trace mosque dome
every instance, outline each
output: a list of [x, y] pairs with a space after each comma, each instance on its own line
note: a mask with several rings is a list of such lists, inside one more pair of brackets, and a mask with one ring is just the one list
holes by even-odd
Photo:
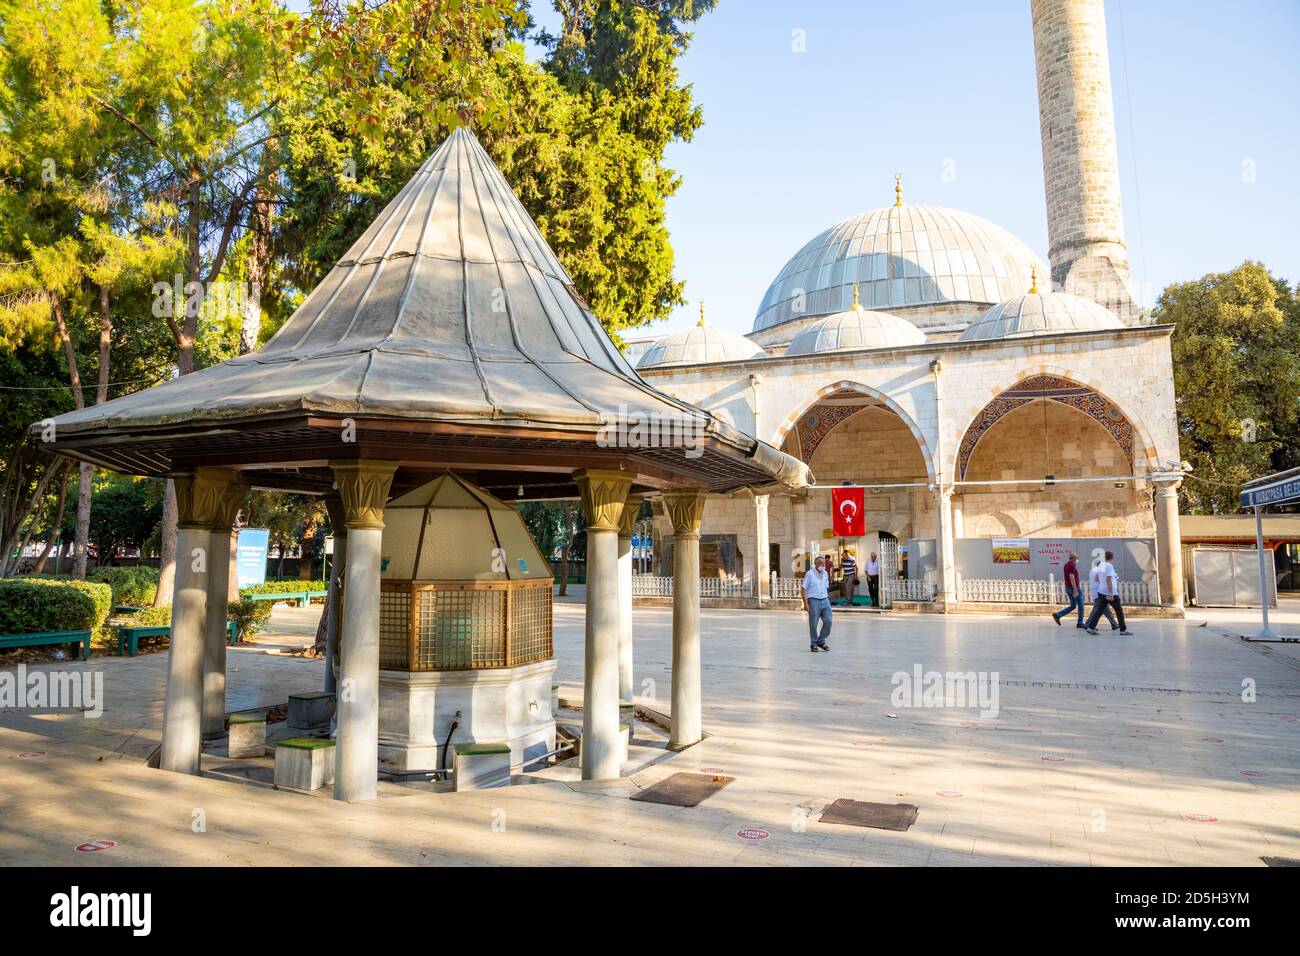
[[691, 365], [746, 360], [765, 357], [766, 353], [763, 348], [741, 334], [705, 325], [702, 303], [697, 326], [662, 337], [646, 349], [637, 364], [640, 369], [687, 364]]
[[927, 340], [925, 334], [910, 322], [899, 316], [862, 308], [855, 282], [853, 304], [849, 310], [832, 315], [817, 321], [799, 331], [785, 353], [790, 356], [862, 349], [899, 347], [921, 344]]
[[1063, 292], [1039, 293], [1035, 282], [1028, 293], [1017, 296], [993, 306], [971, 324], [960, 336], [960, 342], [1022, 337], [1062, 332], [1120, 329], [1125, 327], [1116, 315], [1101, 305], [1088, 299]]
[[988, 306], [1008, 299], [1030, 285], [1031, 270], [1042, 263], [1027, 246], [1004, 229], [967, 213], [936, 206], [902, 204], [900, 185], [896, 205], [867, 212], [834, 225], [812, 238], [786, 263], [765, 293], [753, 323], [755, 333], [798, 319], [835, 313], [850, 307], [853, 283], [860, 283], [863, 307], [880, 311], [960, 302]]

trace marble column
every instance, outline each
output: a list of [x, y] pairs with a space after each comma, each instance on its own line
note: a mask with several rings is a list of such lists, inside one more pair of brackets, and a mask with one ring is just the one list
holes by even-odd
[[770, 598], [770, 564], [769, 559], [770, 543], [769, 520], [769, 496], [757, 494], [754, 498], [755, 518], [755, 558], [753, 563], [754, 573], [754, 597], [760, 605], [765, 598]]
[[628, 498], [622, 511], [618, 536], [618, 597], [619, 619], [618, 644], [619, 678], [619, 700], [631, 703], [635, 692], [633, 659], [632, 596], [633, 562], [632, 547], [633, 531], [642, 502], [640, 496]]
[[[792, 504], [792, 526], [793, 544], [792, 549], [790, 575], [797, 578], [810, 566], [806, 557], [806, 550], [808, 546], [808, 519], [807, 515], [808, 501], [806, 495], [793, 499]], [[800, 567], [795, 568], [793, 562], [799, 555], [805, 555]], [[786, 571], [782, 570], [783, 576]]]
[[935, 492], [936, 526], [936, 568], [934, 601], [935, 609], [945, 613], [958, 600], [955, 588], [955, 561], [953, 540], [952, 489], [940, 486]]
[[700, 637], [700, 530], [706, 498], [704, 491], [666, 492], [663, 496], [665, 509], [673, 525], [673, 627], [670, 749], [680, 749], [702, 740], [701, 658]]
[[175, 560], [175, 578], [160, 761], [160, 769], [193, 774], [199, 773], [203, 716], [205, 637], [209, 584], [215, 557], [218, 563], [228, 561], [228, 551], [214, 557], [210, 547], [211, 530], [234, 474], [219, 468], [200, 468], [195, 471], [173, 475], [177, 501], [178, 521]]
[[619, 699], [619, 653], [620, 619], [618, 575], [618, 539], [623, 511], [632, 480], [631, 473], [616, 470], [584, 469], [574, 473], [587, 526], [584, 694], [581, 752], [581, 775], [583, 780], [617, 779], [621, 761]]
[[1184, 581], [1182, 563], [1180, 523], [1177, 492], [1181, 480], [1155, 480], [1154, 506], [1160, 599], [1162, 605], [1180, 608], [1184, 607]]
[[232, 528], [247, 488], [240, 480], [232, 480], [220, 497], [209, 535], [209, 564], [207, 604], [204, 628], [204, 659], [202, 732], [205, 739], [213, 739], [225, 735], [225, 705], [228, 606], [230, 589]]
[[377, 796], [378, 753], [379, 641], [379, 609], [382, 539], [385, 507], [397, 462], [358, 460], [331, 462], [348, 536], [348, 557], [343, 588], [347, 598], [339, 632], [341, 654], [337, 704], [337, 742], [334, 797], [338, 800], [371, 800]]
[[325, 693], [336, 693], [337, 685], [335, 662], [338, 652], [338, 640], [341, 618], [341, 595], [347, 555], [347, 537], [346, 514], [339, 496], [327, 496], [325, 501], [333, 536], [333, 551], [328, 584], [327, 606], [325, 666], [323, 688]]

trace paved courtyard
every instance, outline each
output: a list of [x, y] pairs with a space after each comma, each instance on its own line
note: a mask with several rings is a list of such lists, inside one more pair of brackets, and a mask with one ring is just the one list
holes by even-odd
[[[373, 803], [350, 804], [220, 779], [160, 773], [143, 765], [159, 738], [166, 655], [94, 659], [105, 675], [106, 710], [102, 718], [16, 710], [0, 711], [0, 864], [401, 864], [1260, 865], [1261, 856], [1300, 858], [1300, 645], [1244, 644], [1229, 632], [1248, 627], [1246, 614], [1182, 621], [1134, 620], [1134, 637], [1092, 636], [1042, 620], [976, 616], [837, 614], [831, 654], [809, 654], [802, 616], [792, 612], [702, 611], [705, 741], [680, 754], [661, 753], [629, 779], [597, 784], [557, 781], [461, 795], [387, 784]], [[317, 687], [322, 664], [242, 648], [230, 654], [231, 709], [281, 703], [288, 693]], [[924, 671], [997, 674], [996, 715], [971, 708], [906, 706], [891, 697], [894, 673]], [[668, 709], [671, 611], [641, 607], [635, 612], [637, 680], [645, 702]], [[631, 801], [629, 795], [675, 772], [705, 768], [737, 779], [697, 808], [678, 808]], [[907, 832], [896, 832], [819, 823], [822, 808], [837, 798], [916, 805], [919, 817]], [[558, 683], [581, 686], [582, 605], [556, 604]], [[310, 631], [307, 612], [277, 612], [278, 632], [266, 644], [288, 647]], [[117, 842], [111, 851], [76, 854], [74, 846], [98, 838]], [[1284, 631], [1300, 634], [1300, 615], [1283, 613]]]

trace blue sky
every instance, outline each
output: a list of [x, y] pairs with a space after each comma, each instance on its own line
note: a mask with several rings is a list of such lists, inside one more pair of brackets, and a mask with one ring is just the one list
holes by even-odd
[[[667, 209], [677, 267], [691, 303], [645, 334], [658, 334], [694, 322], [702, 298], [711, 324], [747, 333], [767, 284], [799, 246], [832, 223], [893, 201], [893, 174], [903, 174], [905, 201], [954, 207], [984, 217], [1010, 230], [1046, 258], [1047, 244], [1029, 0], [785, 0], [724, 0], [699, 22], [681, 68], [704, 112], [705, 124], [692, 142], [671, 145], [666, 160], [684, 179]], [[1300, 4], [1292, 0], [1248, 0], [1228, 6], [1203, 0], [1106, 0], [1127, 241], [1139, 299], [1147, 305], [1168, 283], [1230, 268], [1248, 257], [1262, 260], [1277, 274], [1300, 280], [1300, 124], [1295, 120], [1300, 77]], [[532, 0], [540, 23], [555, 23], [548, 0]], [[791, 49], [794, 30], [804, 30], [806, 52]], [[956, 182], [942, 180], [948, 160]]]

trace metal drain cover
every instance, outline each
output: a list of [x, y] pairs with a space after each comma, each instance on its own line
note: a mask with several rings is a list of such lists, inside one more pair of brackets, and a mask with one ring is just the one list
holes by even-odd
[[632, 796], [632, 800], [673, 806], [688, 807], [696, 806], [736, 779], [728, 776], [683, 772], [678, 772]]
[[818, 822], [845, 825], [876, 828], [897, 831], [905, 831], [917, 820], [918, 807], [910, 804], [887, 804], [866, 802], [842, 798], [835, 801], [823, 811]]

